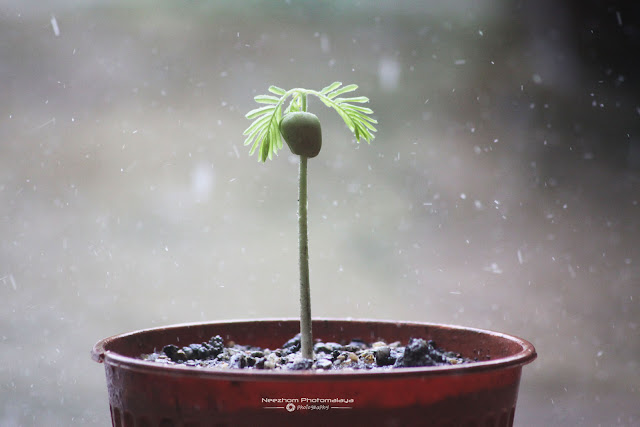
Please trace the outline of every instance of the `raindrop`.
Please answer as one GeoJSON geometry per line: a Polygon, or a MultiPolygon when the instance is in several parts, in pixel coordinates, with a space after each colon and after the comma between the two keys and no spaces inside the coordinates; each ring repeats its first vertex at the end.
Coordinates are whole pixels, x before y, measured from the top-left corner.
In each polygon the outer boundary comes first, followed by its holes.
{"type": "Polygon", "coordinates": [[[9,274],[9,276],[8,277],[11,284],[13,290],[17,290],[17,284],[13,275],[14,274],[9,274]]]}
{"type": "Polygon", "coordinates": [[[387,56],[380,59],[378,66],[378,76],[380,85],[382,89],[389,91],[395,90],[397,88],[401,72],[401,67],[397,59],[387,56]]]}
{"type": "Polygon", "coordinates": [[[328,36],[326,34],[322,34],[320,37],[320,41],[321,51],[324,53],[328,53],[330,50],[330,44],[328,36]]]}
{"type": "Polygon", "coordinates": [[[196,202],[202,202],[206,201],[210,198],[215,182],[214,174],[212,168],[206,164],[201,164],[196,167],[191,174],[191,190],[196,202]]]}
{"type": "Polygon", "coordinates": [[[56,37],[60,36],[60,32],[57,20],[54,15],[51,15],[51,19],[50,21],[54,34],[56,37]]]}
{"type": "Polygon", "coordinates": [[[503,270],[499,267],[497,263],[494,262],[489,265],[489,266],[484,268],[485,271],[488,271],[495,274],[502,274],[503,272],[503,270]]]}

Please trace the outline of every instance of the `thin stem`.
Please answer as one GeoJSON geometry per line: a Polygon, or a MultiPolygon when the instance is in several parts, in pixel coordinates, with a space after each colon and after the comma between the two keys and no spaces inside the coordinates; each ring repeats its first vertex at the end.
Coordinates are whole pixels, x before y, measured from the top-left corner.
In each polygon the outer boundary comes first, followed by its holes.
{"type": "Polygon", "coordinates": [[[300,311],[301,345],[302,356],[307,359],[313,359],[312,331],[311,312],[310,290],[309,275],[309,263],[308,242],[307,219],[307,156],[300,156],[299,171],[299,187],[298,210],[299,246],[300,295],[300,311]]]}
{"type": "MultiPolygon", "coordinates": [[[[303,357],[307,359],[313,359],[313,348],[311,308],[309,269],[308,232],[307,224],[308,220],[307,209],[308,205],[307,188],[307,162],[308,158],[300,155],[299,171],[298,223],[299,239],[299,264],[300,286],[300,317],[301,339],[301,352],[303,357]]],[[[307,111],[307,93],[301,93],[301,111],[307,111]]]]}

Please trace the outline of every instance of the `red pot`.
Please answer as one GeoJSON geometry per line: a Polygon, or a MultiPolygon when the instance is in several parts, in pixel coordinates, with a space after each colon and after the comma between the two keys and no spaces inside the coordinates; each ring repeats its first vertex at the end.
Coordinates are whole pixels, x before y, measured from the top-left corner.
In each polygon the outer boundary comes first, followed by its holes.
{"type": "Polygon", "coordinates": [[[451,366],[396,369],[382,372],[356,371],[321,371],[221,370],[193,368],[177,365],[168,366],[136,359],[140,354],[153,352],[168,344],[186,345],[207,341],[214,335],[239,343],[275,349],[299,332],[299,320],[249,320],[177,325],[151,329],[115,336],[100,341],[93,347],[92,358],[105,365],[113,427],[198,427],[295,425],[312,426],[425,426],[512,426],[522,366],[534,360],[537,355],[532,344],[514,336],[483,330],[426,323],[350,320],[313,320],[314,338],[338,342],[358,337],[366,341],[407,342],[411,336],[434,340],[438,347],[457,352],[468,358],[477,358],[480,362],[451,366]]]}

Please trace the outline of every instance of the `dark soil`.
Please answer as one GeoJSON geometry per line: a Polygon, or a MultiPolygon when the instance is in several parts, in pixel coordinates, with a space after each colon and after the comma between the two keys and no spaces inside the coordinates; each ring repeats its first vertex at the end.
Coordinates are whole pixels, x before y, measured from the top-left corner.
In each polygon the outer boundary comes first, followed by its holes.
{"type": "Polygon", "coordinates": [[[434,341],[411,337],[407,345],[403,346],[399,342],[389,343],[380,341],[369,344],[356,338],[345,344],[330,342],[317,342],[314,346],[315,360],[302,358],[300,350],[300,334],[283,344],[282,348],[273,350],[237,344],[232,341],[224,342],[220,336],[213,337],[207,342],[181,347],[171,344],[166,346],[159,352],[141,356],[141,359],[169,365],[180,365],[207,368],[272,370],[363,370],[450,365],[473,362],[455,352],[438,349],[434,341]]]}

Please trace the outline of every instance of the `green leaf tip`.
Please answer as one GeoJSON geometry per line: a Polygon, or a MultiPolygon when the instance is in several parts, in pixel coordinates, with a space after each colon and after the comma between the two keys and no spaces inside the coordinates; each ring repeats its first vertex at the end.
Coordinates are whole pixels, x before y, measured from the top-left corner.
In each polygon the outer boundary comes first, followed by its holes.
{"type": "Polygon", "coordinates": [[[290,113],[306,110],[306,95],[314,95],[326,106],[334,109],[354,135],[357,142],[364,140],[369,144],[375,137],[377,120],[371,117],[373,110],[356,104],[368,103],[369,99],[365,96],[347,97],[340,97],[340,95],[357,90],[358,86],[353,83],[342,87],[342,82],[335,82],[318,91],[301,88],[286,90],[274,85],[270,86],[267,91],[273,95],[258,95],[253,98],[257,103],[264,105],[248,112],[245,117],[253,121],[243,133],[247,137],[244,144],[251,147],[249,151],[250,156],[258,150],[258,161],[263,162],[273,157],[284,146],[279,126],[283,117],[290,113]],[[291,98],[287,107],[283,111],[283,107],[288,98],[291,98]]]}

